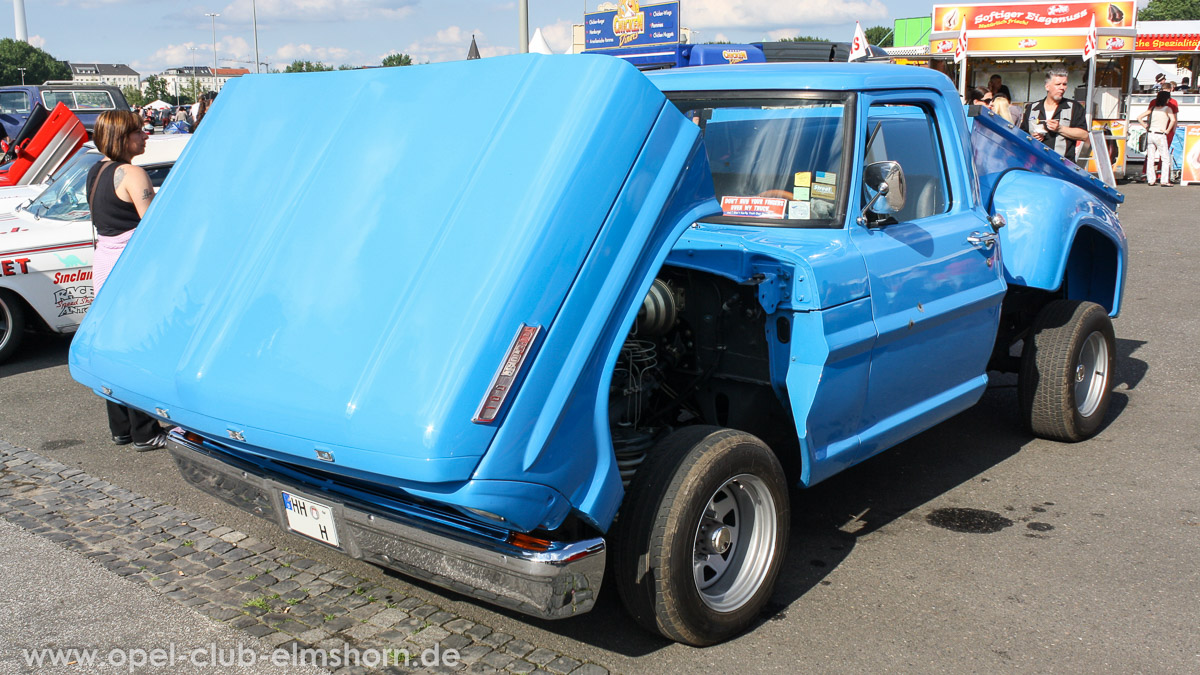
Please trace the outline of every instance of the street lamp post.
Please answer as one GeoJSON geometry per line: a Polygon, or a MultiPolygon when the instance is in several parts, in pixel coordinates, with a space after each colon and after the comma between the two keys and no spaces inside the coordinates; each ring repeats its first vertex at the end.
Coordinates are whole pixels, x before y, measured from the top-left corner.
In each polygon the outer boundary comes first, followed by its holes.
{"type": "Polygon", "coordinates": [[[18,67],[17,69],[21,72],[21,83],[23,87],[25,83],[25,74],[26,68],[22,67],[18,67]]]}
{"type": "Polygon", "coordinates": [[[252,11],[253,31],[255,54],[256,74],[260,73],[260,62],[257,31],[256,8],[256,4],[255,0],[252,0],[252,11]]]}
{"type": "Polygon", "coordinates": [[[216,71],[217,67],[216,37],[215,36],[215,18],[219,17],[220,13],[205,13],[205,16],[211,17],[212,23],[213,45],[213,70],[212,74],[213,80],[213,87],[214,93],[217,89],[217,81],[216,79],[217,75],[216,71]]]}
{"type": "Polygon", "coordinates": [[[193,93],[198,103],[199,97],[198,87],[196,83],[196,76],[195,53],[198,49],[197,47],[187,47],[192,53],[192,71],[193,89],[193,93]]]}

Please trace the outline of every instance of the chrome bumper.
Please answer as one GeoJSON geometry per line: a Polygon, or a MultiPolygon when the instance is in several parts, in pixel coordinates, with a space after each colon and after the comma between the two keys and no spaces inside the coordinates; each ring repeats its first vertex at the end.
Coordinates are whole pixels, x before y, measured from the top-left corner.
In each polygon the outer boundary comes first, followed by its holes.
{"type": "Polygon", "coordinates": [[[214,496],[289,530],[282,497],[282,490],[332,507],[341,543],[337,550],[472,597],[544,619],[566,618],[591,610],[602,581],[607,554],[602,537],[572,542],[552,542],[546,551],[531,551],[508,543],[507,532],[417,504],[388,500],[385,506],[329,490],[326,482],[291,473],[266,469],[204,444],[192,443],[177,429],[169,433],[169,449],[186,481],[214,496]]]}

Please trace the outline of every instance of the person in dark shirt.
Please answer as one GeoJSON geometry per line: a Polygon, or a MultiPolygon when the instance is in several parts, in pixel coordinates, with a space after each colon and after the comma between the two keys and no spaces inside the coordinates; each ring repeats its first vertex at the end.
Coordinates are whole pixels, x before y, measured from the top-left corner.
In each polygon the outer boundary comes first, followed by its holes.
{"type": "MultiPolygon", "coordinates": [[[[145,170],[129,162],[145,151],[146,137],[139,117],[130,111],[107,111],[98,116],[93,135],[94,144],[107,159],[92,167],[87,176],[87,198],[98,237],[93,262],[93,279],[94,293],[99,294],[105,281],[154,197],[152,183],[145,170]]],[[[111,401],[106,401],[112,441],[119,446],[133,443],[136,452],[155,450],[166,446],[166,436],[154,417],[111,401]]]]}
{"type": "Polygon", "coordinates": [[[1076,154],[1076,142],[1087,139],[1086,121],[1083,104],[1064,97],[1067,86],[1068,75],[1065,69],[1056,66],[1046,74],[1045,88],[1047,93],[1045,99],[1026,104],[1021,125],[1022,129],[1067,159],[1074,161],[1076,154]]]}
{"type": "Polygon", "coordinates": [[[997,96],[1002,96],[1010,101],[1012,100],[1012,96],[1008,87],[1002,83],[1002,76],[999,74],[993,74],[989,80],[988,89],[994,98],[997,96]]]}

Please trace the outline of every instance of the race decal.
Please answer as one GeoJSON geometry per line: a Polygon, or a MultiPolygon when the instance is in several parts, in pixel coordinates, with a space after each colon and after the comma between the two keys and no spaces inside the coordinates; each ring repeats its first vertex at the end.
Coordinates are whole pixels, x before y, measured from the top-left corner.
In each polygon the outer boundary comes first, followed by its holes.
{"type": "MultiPolygon", "coordinates": [[[[70,314],[84,314],[90,306],[94,296],[94,290],[91,284],[63,288],[56,290],[54,294],[54,304],[60,310],[58,316],[62,316],[70,314]]],[[[88,275],[90,279],[90,271],[88,275]]]]}
{"type": "Polygon", "coordinates": [[[29,274],[28,264],[31,258],[15,258],[17,259],[0,260],[0,276],[11,276],[19,274],[29,274]]]}
{"type": "Polygon", "coordinates": [[[87,281],[92,280],[92,271],[88,270],[83,270],[69,273],[56,272],[53,278],[53,283],[57,285],[87,281]]]}

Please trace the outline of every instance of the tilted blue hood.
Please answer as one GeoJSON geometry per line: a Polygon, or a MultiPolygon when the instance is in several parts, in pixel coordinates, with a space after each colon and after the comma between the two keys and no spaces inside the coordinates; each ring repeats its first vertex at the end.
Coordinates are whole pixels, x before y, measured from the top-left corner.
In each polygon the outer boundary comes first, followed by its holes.
{"type": "MultiPolygon", "coordinates": [[[[627,320],[683,221],[657,226],[678,189],[659,190],[663,177],[673,187],[690,166],[708,178],[696,131],[638,71],[614,58],[518,56],[446,64],[327,73],[249,76],[229,82],[170,176],[94,304],[71,347],[70,366],[76,380],[138,408],[165,411],[176,424],[218,437],[243,434],[248,445],[310,464],[321,449],[332,451],[337,466],[408,481],[431,483],[468,480],[501,425],[471,422],[521,324],[543,327],[539,346],[569,340],[619,340],[620,326],[597,325],[593,314],[558,320],[566,298],[604,297],[605,313],[627,320]],[[633,236],[635,255],[616,255],[633,236]],[[603,278],[587,271],[605,265],[603,278]]],[[[586,465],[544,482],[579,501],[596,480],[594,458],[586,465]]],[[[688,192],[686,211],[703,202],[715,213],[709,188],[688,192]]],[[[541,414],[532,398],[525,416],[541,414]]]]}

